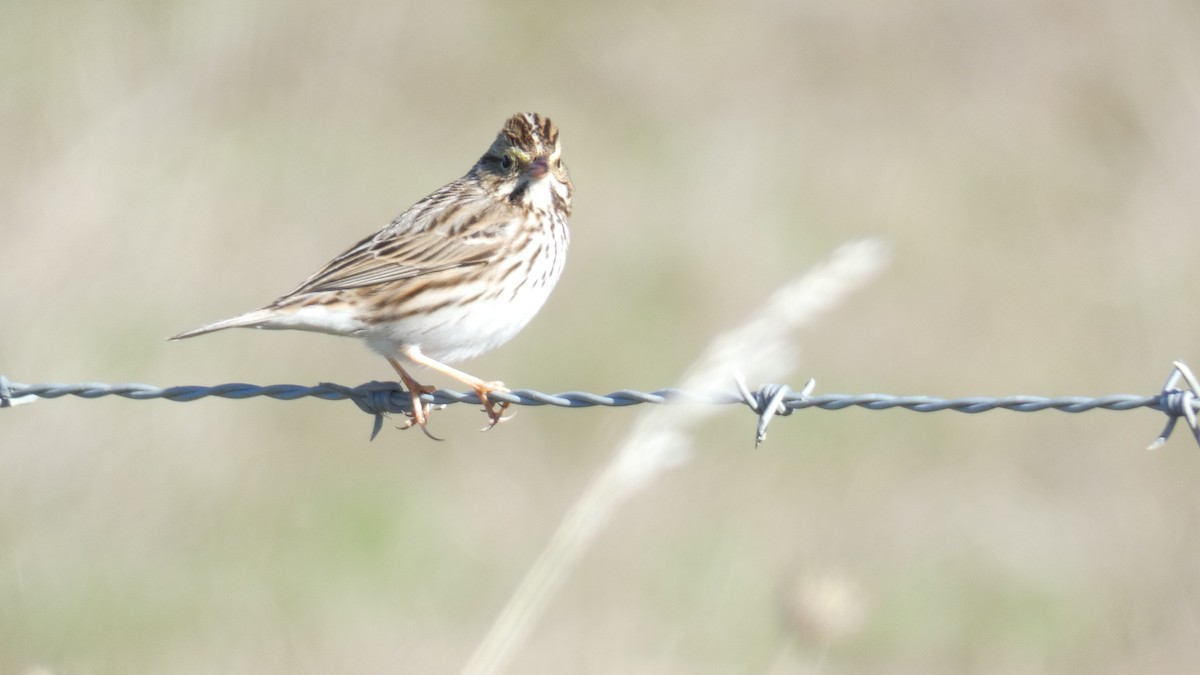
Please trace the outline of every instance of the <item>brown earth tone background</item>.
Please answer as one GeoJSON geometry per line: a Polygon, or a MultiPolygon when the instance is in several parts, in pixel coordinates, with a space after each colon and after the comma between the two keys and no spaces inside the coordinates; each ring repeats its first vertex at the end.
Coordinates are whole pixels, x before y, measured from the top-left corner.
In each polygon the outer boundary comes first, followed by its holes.
{"type": "MultiPolygon", "coordinates": [[[[578,192],[566,277],[540,316],[510,346],[464,365],[479,375],[545,391],[651,389],[673,384],[710,339],[845,239],[878,234],[891,245],[893,263],[880,280],[800,337],[804,367],[774,377],[797,386],[813,375],[821,392],[961,395],[1154,393],[1176,357],[1200,367],[1200,8],[1183,0],[1051,2],[449,3],[215,2],[9,3],[0,33],[0,372],[18,382],[357,383],[391,376],[387,364],[354,342],[319,335],[235,331],[175,344],[166,335],[267,303],[424,194],[466,171],[510,113],[536,109],[557,121],[578,192]]],[[[1185,433],[1146,453],[1163,420],[1153,411],[977,415],[814,410],[776,421],[763,448],[752,450],[753,416],[731,408],[699,433],[695,459],[629,503],[563,588],[511,673],[798,673],[818,659],[823,673],[1175,673],[1193,668],[1200,635],[1200,453],[1185,433]],[[862,625],[831,644],[811,645],[788,619],[787,588],[839,578],[863,604],[862,625]]],[[[348,403],[208,400],[187,404],[68,398],[0,411],[0,671],[8,673],[452,673],[460,669],[568,506],[636,419],[636,409],[530,409],[486,435],[479,412],[458,405],[432,419],[445,444],[388,428],[370,444],[370,419],[348,403]]]]}

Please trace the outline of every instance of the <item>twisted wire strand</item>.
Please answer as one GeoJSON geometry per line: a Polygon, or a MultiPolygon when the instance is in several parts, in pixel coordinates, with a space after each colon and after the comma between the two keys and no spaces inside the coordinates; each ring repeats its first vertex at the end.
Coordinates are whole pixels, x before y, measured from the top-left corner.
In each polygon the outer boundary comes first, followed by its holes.
{"type": "MultiPolygon", "coordinates": [[[[974,414],[995,410],[1026,412],[1053,410],[1069,413],[1081,413],[1099,409],[1123,411],[1146,407],[1168,415],[1167,427],[1151,447],[1161,447],[1179,420],[1184,419],[1200,444],[1200,425],[1196,424],[1200,406],[1200,386],[1185,364],[1177,361],[1162,391],[1154,395],[1115,394],[1095,397],[1071,396],[1052,397],[1026,396],[940,398],[921,395],[901,396],[877,393],[811,395],[814,383],[810,380],[799,393],[784,385],[766,384],[751,392],[740,377],[735,377],[736,390],[724,392],[701,392],[667,388],[652,391],[620,390],[605,394],[576,391],[550,393],[527,389],[490,393],[489,398],[515,405],[578,408],[599,406],[620,407],[643,404],[743,404],[759,415],[756,443],[764,440],[770,419],[804,409],[840,410],[855,407],[871,410],[903,409],[923,413],[946,411],[974,414]],[[1181,378],[1189,384],[1189,389],[1173,388],[1181,378]]],[[[325,382],[312,386],[280,384],[262,386],[244,383],[227,383],[210,386],[185,386],[161,387],[136,383],[110,384],[93,382],[24,384],[12,382],[0,374],[0,408],[46,399],[74,396],[87,399],[115,396],[137,400],[163,399],[182,403],[212,397],[239,400],[262,396],[288,401],[309,397],[325,400],[351,400],[363,411],[376,416],[372,438],[379,432],[385,414],[411,412],[411,397],[398,383],[373,381],[352,387],[325,382]]],[[[421,400],[437,405],[482,403],[476,394],[443,389],[421,395],[421,400]]]]}
{"type": "MultiPolygon", "coordinates": [[[[257,385],[242,383],[228,383],[209,386],[196,385],[164,387],[135,383],[111,384],[90,382],[25,384],[9,381],[7,398],[15,399],[27,396],[49,399],[71,396],[90,399],[113,396],[137,400],[163,399],[178,402],[190,402],[209,397],[239,400],[263,396],[287,401],[310,397],[326,400],[370,400],[374,394],[381,394],[396,406],[386,412],[408,412],[408,393],[395,382],[371,382],[353,387],[329,383],[308,386],[291,384],[257,385]]],[[[899,396],[879,393],[806,395],[799,392],[788,392],[779,402],[787,411],[814,408],[837,410],[855,407],[877,410],[899,408],[920,412],[955,411],[965,413],[979,413],[998,409],[1026,412],[1049,410],[1077,413],[1098,409],[1121,411],[1144,407],[1162,411],[1167,407],[1162,394],[1150,396],[1116,394],[1097,397],[1066,396],[1062,397],[1025,396],[944,398],[920,395],[899,396]]],[[[737,392],[698,392],[666,388],[652,391],[620,390],[605,394],[576,391],[549,393],[528,389],[489,394],[489,398],[523,406],[550,406],[577,408],[600,406],[619,407],[642,404],[686,403],[728,405],[746,403],[737,392]]],[[[422,400],[438,405],[462,403],[480,404],[477,394],[443,389],[421,395],[422,400]]],[[[769,390],[780,385],[764,385],[760,390],[769,390]]]]}

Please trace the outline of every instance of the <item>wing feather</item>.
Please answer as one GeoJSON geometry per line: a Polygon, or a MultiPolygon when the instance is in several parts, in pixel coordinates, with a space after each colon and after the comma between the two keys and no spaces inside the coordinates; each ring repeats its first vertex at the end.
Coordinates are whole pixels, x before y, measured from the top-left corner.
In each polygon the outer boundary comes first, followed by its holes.
{"type": "Polygon", "coordinates": [[[502,251],[509,233],[518,220],[518,212],[507,204],[498,201],[479,188],[471,189],[470,184],[460,180],[446,186],[414,205],[387,226],[335,258],[277,303],[299,295],[359,288],[409,279],[449,270],[488,264],[502,251]]]}

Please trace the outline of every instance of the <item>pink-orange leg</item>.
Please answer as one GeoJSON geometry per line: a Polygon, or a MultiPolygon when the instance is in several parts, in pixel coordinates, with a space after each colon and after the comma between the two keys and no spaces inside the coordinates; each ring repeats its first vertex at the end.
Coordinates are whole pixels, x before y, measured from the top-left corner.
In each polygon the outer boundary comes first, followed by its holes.
{"type": "MultiPolygon", "coordinates": [[[[401,353],[412,362],[426,367],[443,374],[472,388],[480,399],[484,410],[488,416],[490,423],[483,430],[489,430],[497,424],[510,418],[504,416],[504,411],[509,407],[509,403],[504,401],[489,401],[488,394],[494,392],[506,393],[510,391],[501,381],[486,381],[458,370],[424,355],[418,347],[410,346],[402,349],[401,353]]],[[[393,366],[399,370],[399,366],[393,362],[393,366]]]]}
{"type": "Polygon", "coordinates": [[[426,427],[432,404],[424,402],[420,398],[421,393],[430,393],[434,391],[433,386],[422,385],[409,375],[395,358],[387,357],[388,361],[398,374],[405,388],[410,394],[412,407],[412,411],[409,415],[409,419],[402,429],[407,429],[414,425],[419,427],[425,435],[434,440],[444,440],[433,435],[426,427]]]}

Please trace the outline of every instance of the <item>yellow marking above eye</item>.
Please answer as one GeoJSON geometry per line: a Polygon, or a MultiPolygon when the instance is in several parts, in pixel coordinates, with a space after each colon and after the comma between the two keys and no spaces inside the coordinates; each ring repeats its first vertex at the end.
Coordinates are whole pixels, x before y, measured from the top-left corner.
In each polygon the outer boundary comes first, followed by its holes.
{"type": "MultiPolygon", "coordinates": [[[[519,148],[511,148],[506,157],[510,162],[514,160],[520,164],[528,164],[534,159],[533,155],[519,148]]],[[[512,165],[508,164],[505,168],[512,165]]]]}

